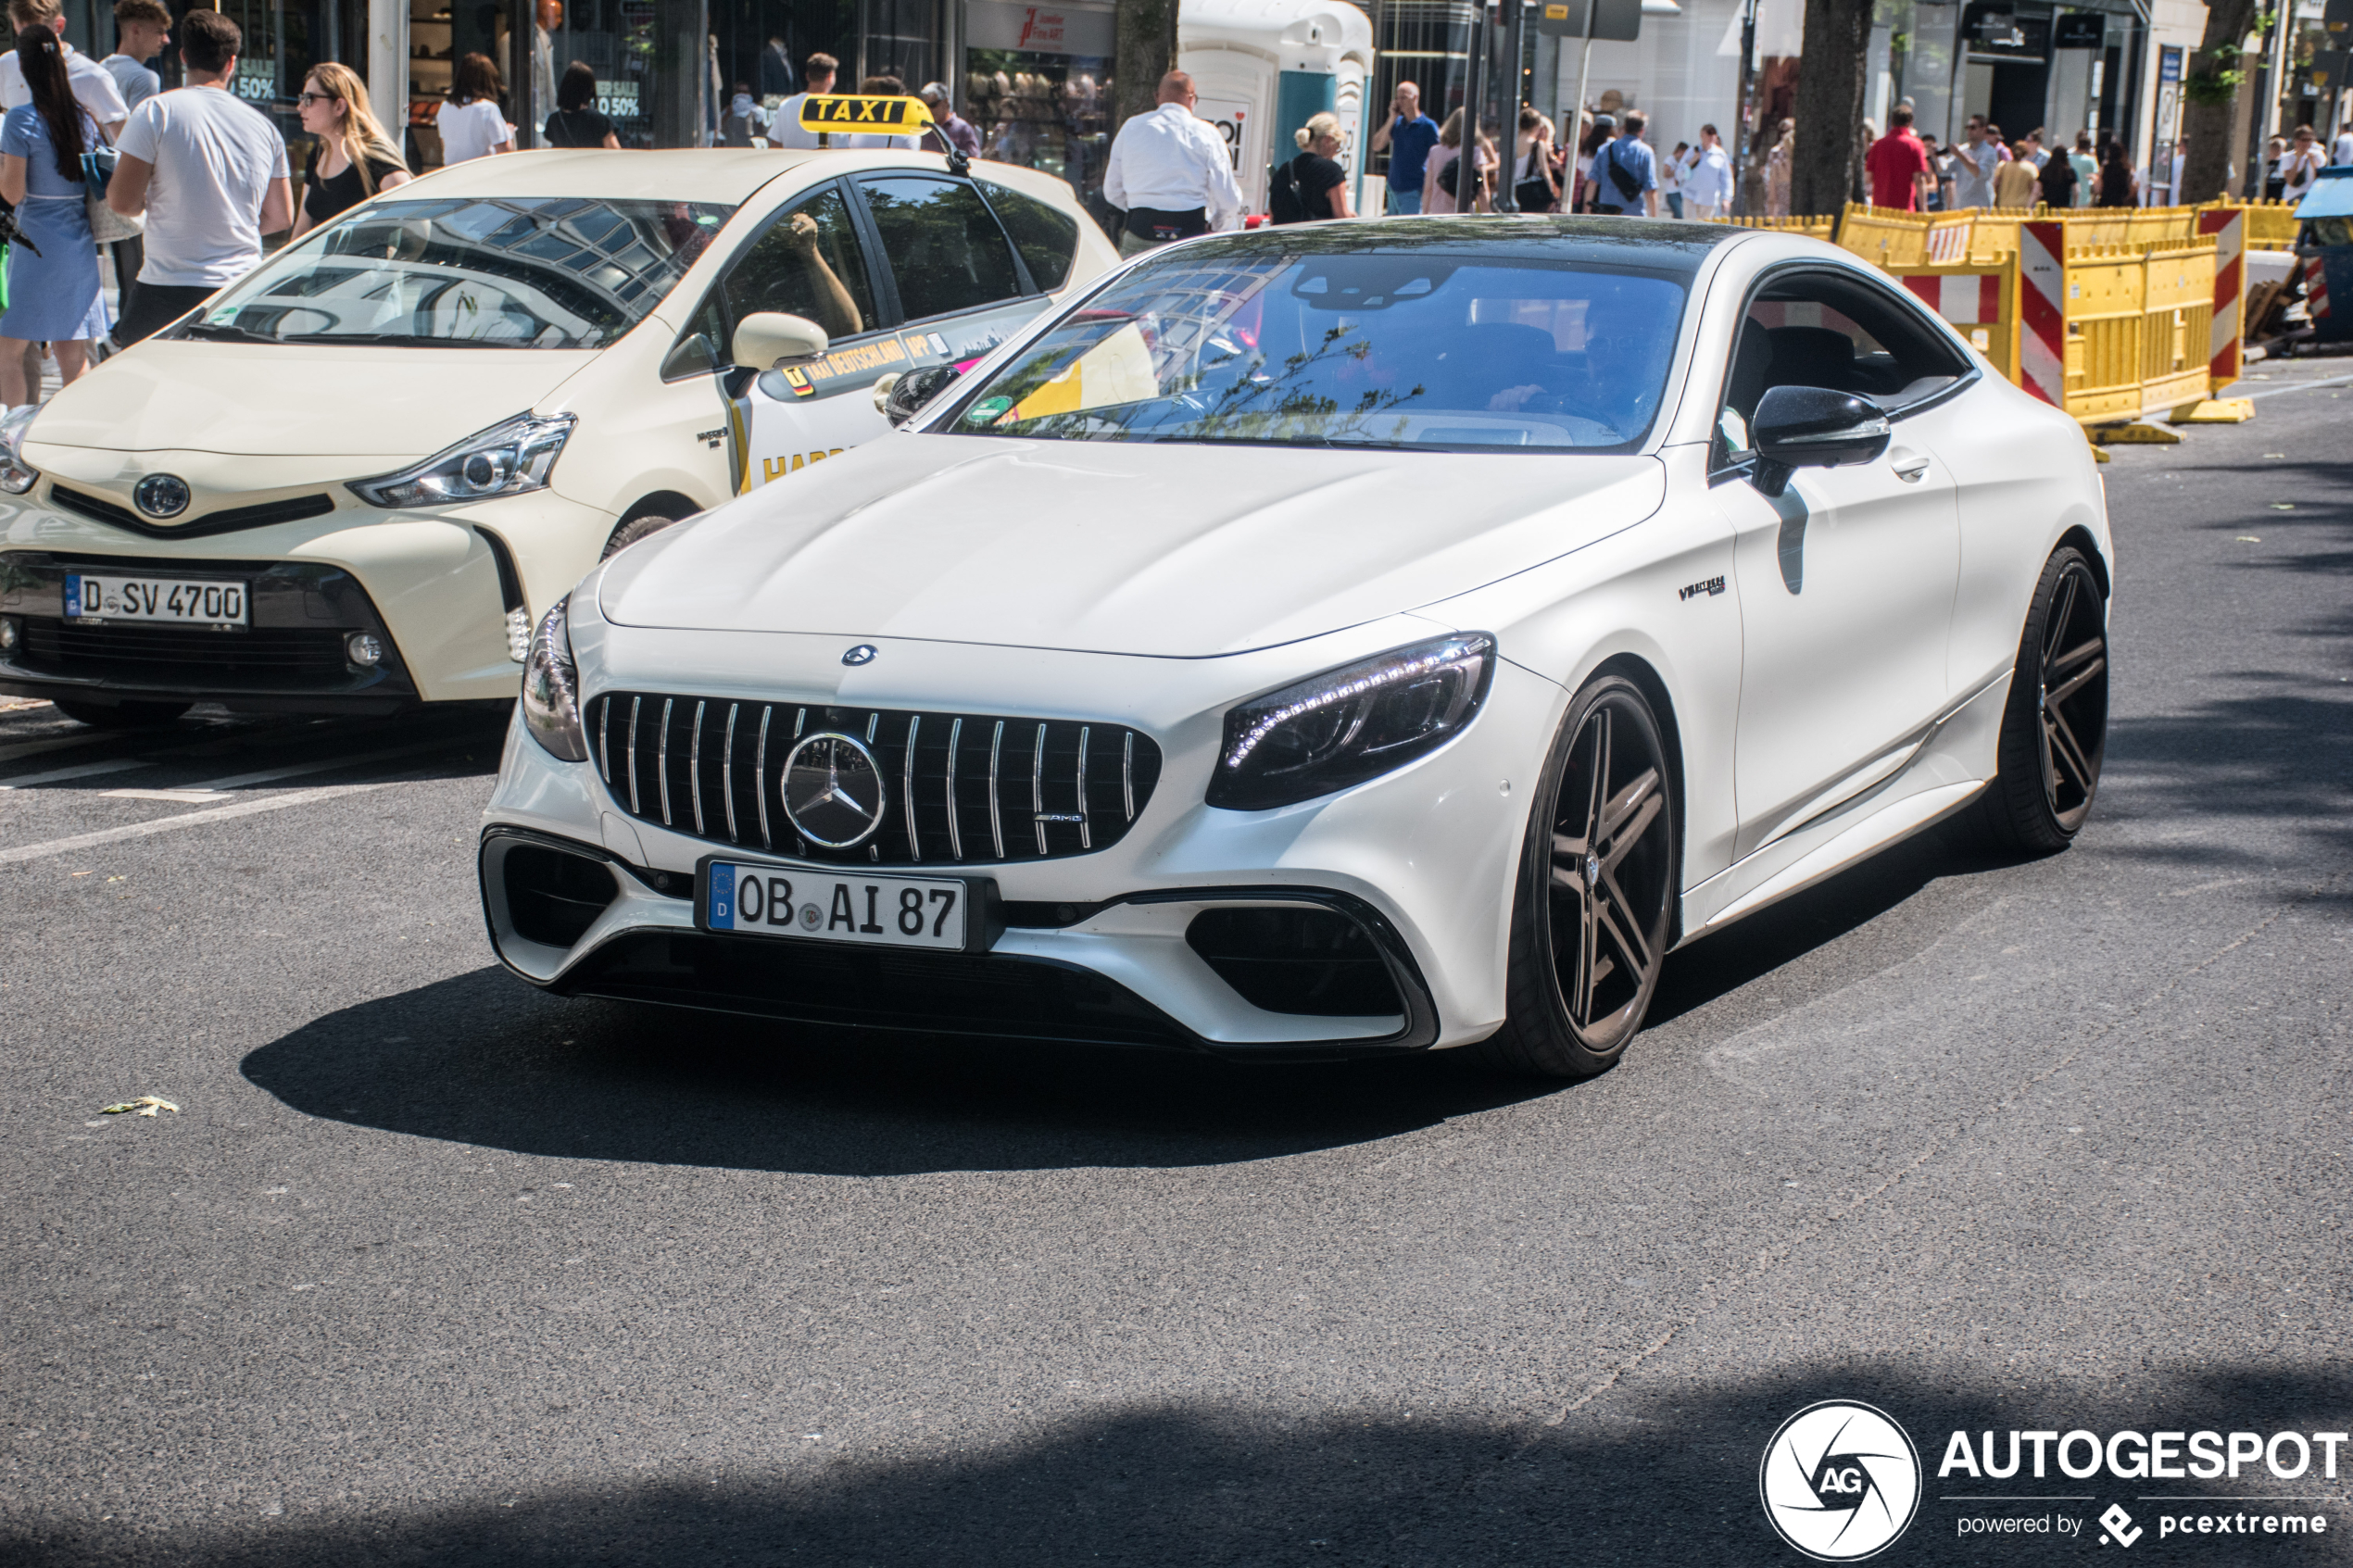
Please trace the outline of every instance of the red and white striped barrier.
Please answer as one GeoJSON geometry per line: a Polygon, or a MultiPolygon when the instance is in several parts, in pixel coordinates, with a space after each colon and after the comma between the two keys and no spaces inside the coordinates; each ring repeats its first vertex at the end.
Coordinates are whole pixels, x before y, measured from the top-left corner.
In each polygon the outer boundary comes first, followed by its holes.
{"type": "Polygon", "coordinates": [[[2020,384],[2057,408],[2066,408],[2066,354],[2064,226],[2054,222],[2028,222],[2021,225],[2019,263],[2020,280],[2020,384]]]}
{"type": "Polygon", "coordinates": [[[2309,317],[2316,323],[2331,316],[2331,306],[2322,257],[2315,256],[2305,260],[2306,307],[2309,317]]]}
{"type": "Polygon", "coordinates": [[[1999,270],[1982,273],[1930,274],[1902,274],[1899,281],[1946,321],[1957,325],[1993,324],[2000,320],[2002,274],[1999,270]]]}
{"type": "Polygon", "coordinates": [[[2201,210],[2198,215],[2198,233],[2216,237],[2216,271],[2210,334],[2209,382],[2216,386],[2237,380],[2242,373],[2242,298],[2245,287],[2245,217],[2242,209],[2201,210]]]}

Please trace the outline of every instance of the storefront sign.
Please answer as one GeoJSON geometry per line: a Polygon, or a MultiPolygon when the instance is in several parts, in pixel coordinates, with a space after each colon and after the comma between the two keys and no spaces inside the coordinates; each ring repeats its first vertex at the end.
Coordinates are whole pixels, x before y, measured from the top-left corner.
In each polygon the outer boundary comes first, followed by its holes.
{"type": "Polygon", "coordinates": [[[600,78],[596,82],[596,105],[598,111],[615,120],[634,120],[641,117],[644,112],[638,82],[608,81],[600,78]]]}
{"type": "Polygon", "coordinates": [[[1059,56],[1109,58],[1114,53],[1114,11],[1108,6],[1087,5],[1040,6],[1008,4],[1001,0],[970,0],[965,11],[965,38],[968,48],[1010,50],[1059,56]]]}
{"type": "Polygon", "coordinates": [[[2105,15],[2098,12],[2071,12],[2060,15],[2056,19],[2053,42],[2055,47],[2064,49],[2100,49],[2105,44],[2105,15]]]}
{"type": "Polygon", "coordinates": [[[1546,36],[1583,38],[1589,36],[1604,41],[1634,41],[1639,37],[1642,10],[1641,0],[1539,0],[1529,14],[1539,33],[1546,36]]]}

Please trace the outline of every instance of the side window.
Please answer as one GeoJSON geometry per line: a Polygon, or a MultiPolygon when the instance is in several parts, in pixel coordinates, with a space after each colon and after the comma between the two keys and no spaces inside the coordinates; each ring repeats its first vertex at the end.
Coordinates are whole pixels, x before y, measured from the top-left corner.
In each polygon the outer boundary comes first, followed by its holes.
{"type": "Polygon", "coordinates": [[[975,308],[1023,295],[1019,274],[1004,233],[977,193],[968,183],[926,176],[883,176],[860,182],[895,278],[904,320],[912,321],[975,308]]]}
{"type": "Polygon", "coordinates": [[[878,323],[864,264],[846,201],[829,185],[781,215],[732,262],[663,364],[663,379],[672,382],[727,364],[735,326],[747,315],[763,310],[799,315],[823,326],[833,339],[844,339],[876,330],[878,323]]]}
{"type": "Polygon", "coordinates": [[[982,188],[989,204],[1005,227],[1038,288],[1050,293],[1061,287],[1070,272],[1080,232],[1075,218],[1034,198],[998,185],[985,183],[982,188]]]}
{"type": "Polygon", "coordinates": [[[1783,385],[1820,387],[1863,396],[1893,413],[1937,393],[1970,372],[1970,362],[1912,307],[1869,281],[1831,272],[1798,271],[1772,276],[1753,296],[1742,325],[1727,380],[1718,432],[1721,459],[1736,458],[1748,449],[1748,424],[1764,392],[1783,385]]]}

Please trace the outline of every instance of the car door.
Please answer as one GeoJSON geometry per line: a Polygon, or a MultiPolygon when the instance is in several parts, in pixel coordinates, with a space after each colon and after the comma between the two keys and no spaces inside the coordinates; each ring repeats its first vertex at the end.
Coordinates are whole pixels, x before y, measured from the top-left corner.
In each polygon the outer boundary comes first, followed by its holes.
{"type": "Polygon", "coordinates": [[[733,259],[707,295],[664,366],[665,382],[706,377],[718,391],[711,411],[727,445],[736,494],[782,477],[883,433],[887,427],[870,397],[871,383],[882,370],[904,368],[905,356],[877,294],[877,280],[849,188],[830,181],[780,208],[733,259]],[[816,365],[782,370],[733,366],[730,350],[736,326],[748,315],[764,310],[800,316],[826,328],[829,354],[816,365]]]}
{"type": "Polygon", "coordinates": [[[1794,268],[1769,274],[1755,287],[1738,333],[1720,412],[1711,489],[1735,532],[1735,569],[1743,612],[1743,669],[1735,760],[1741,855],[1750,853],[1891,776],[1948,704],[1946,645],[1958,571],[1957,515],[1954,474],[1928,437],[1926,414],[1974,373],[1965,356],[1886,290],[1844,269],[1794,268]],[[1780,497],[1768,497],[1754,485],[1746,424],[1765,391],[1779,385],[1823,386],[1864,395],[1888,408],[1894,436],[1886,453],[1868,465],[1798,470],[1780,497]]]}

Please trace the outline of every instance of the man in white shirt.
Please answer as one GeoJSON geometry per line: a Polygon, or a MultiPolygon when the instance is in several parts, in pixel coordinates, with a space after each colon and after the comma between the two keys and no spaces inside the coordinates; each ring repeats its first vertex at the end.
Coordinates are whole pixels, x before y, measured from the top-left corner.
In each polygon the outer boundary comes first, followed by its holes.
{"type": "Polygon", "coordinates": [[[119,51],[100,62],[131,109],[161,90],[160,77],[144,62],[158,56],[167,44],[171,23],[169,11],[160,0],[118,0],[113,12],[118,30],[119,51]]]}
{"type": "MultiPolygon", "coordinates": [[[[100,64],[67,44],[63,45],[70,86],[75,96],[110,143],[119,136],[130,111],[115,81],[100,64]]],[[[9,0],[7,12],[13,33],[33,26],[50,26],[62,37],[67,25],[58,0],[9,0]]],[[[31,97],[13,46],[0,60],[0,110],[10,109],[31,103],[31,97]]]]}
{"type": "Polygon", "coordinates": [[[1681,181],[1685,216],[1695,220],[1707,220],[1723,215],[1733,195],[1734,181],[1729,156],[1721,144],[1716,126],[1707,123],[1700,129],[1700,145],[1692,155],[1681,181]]]}
{"type": "Polygon", "coordinates": [[[1118,131],[1106,163],[1103,185],[1104,200],[1126,215],[1119,248],[1123,257],[1205,232],[1238,228],[1244,202],[1223,136],[1193,113],[1198,95],[1189,74],[1173,70],[1160,81],[1154,110],[1130,119],[1118,131]]]}
{"type": "Polygon", "coordinates": [[[811,55],[804,63],[803,80],[808,83],[808,91],[786,97],[774,112],[766,138],[773,146],[789,149],[813,149],[819,146],[818,133],[804,130],[799,123],[803,105],[810,96],[832,94],[839,65],[833,56],[820,53],[811,55]]]}
{"type": "Polygon", "coordinates": [[[120,142],[120,159],[107,194],[107,206],[124,217],[145,215],[145,262],[117,325],[117,339],[127,347],[168,325],[259,264],[261,236],[291,226],[295,216],[285,146],[270,120],[227,91],[242,40],[239,27],[220,12],[193,8],[181,19],[182,55],[187,86],[148,98],[132,119],[120,142]]]}
{"type": "Polygon", "coordinates": [[[2001,161],[2001,144],[1989,138],[1987,123],[1982,116],[1970,115],[1967,123],[1967,142],[1952,149],[1955,157],[1955,202],[1957,208],[1988,208],[1994,206],[1994,178],[2001,161]]]}

